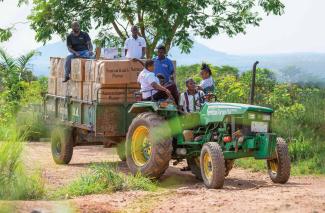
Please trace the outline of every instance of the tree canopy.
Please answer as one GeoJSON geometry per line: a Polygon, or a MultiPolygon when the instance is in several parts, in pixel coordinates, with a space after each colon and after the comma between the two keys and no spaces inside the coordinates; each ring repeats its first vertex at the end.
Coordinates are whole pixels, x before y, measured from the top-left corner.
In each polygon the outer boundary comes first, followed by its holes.
{"type": "Polygon", "coordinates": [[[94,27],[101,32],[107,32],[106,36],[101,35],[101,39],[110,41],[114,39],[118,38],[122,41],[128,37],[131,25],[138,25],[140,30],[140,35],[145,38],[147,45],[147,57],[151,57],[154,50],[158,43],[164,43],[168,50],[174,45],[179,47],[184,52],[189,53],[193,43],[193,36],[199,36],[207,38],[224,33],[230,36],[245,32],[246,27],[250,25],[254,26],[258,26],[261,20],[261,13],[279,15],[283,14],[284,4],[279,0],[188,0],[87,0],[33,0],[33,5],[32,14],[28,17],[31,22],[31,26],[36,32],[36,40],[45,42],[51,39],[54,34],[59,34],[64,40],[69,29],[72,20],[80,20],[82,30],[88,31],[94,27]]]}

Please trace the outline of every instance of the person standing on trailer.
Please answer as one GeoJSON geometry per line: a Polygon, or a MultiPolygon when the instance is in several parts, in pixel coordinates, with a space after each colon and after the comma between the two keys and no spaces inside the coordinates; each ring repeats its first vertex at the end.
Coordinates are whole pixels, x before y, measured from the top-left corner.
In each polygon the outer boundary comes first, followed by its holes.
{"type": "Polygon", "coordinates": [[[80,25],[77,21],[73,21],[71,27],[72,25],[72,31],[67,37],[67,47],[69,51],[71,54],[66,57],[65,66],[65,74],[64,81],[62,82],[66,82],[70,79],[71,69],[71,60],[74,58],[93,58],[94,54],[93,53],[93,46],[91,40],[87,32],[82,32],[80,29],[80,25]]]}
{"type": "Polygon", "coordinates": [[[131,29],[132,36],[126,39],[125,44],[125,52],[126,58],[131,59],[135,58],[138,59],[144,59],[145,54],[146,50],[146,43],[144,38],[139,36],[138,26],[132,26],[131,29]]]}

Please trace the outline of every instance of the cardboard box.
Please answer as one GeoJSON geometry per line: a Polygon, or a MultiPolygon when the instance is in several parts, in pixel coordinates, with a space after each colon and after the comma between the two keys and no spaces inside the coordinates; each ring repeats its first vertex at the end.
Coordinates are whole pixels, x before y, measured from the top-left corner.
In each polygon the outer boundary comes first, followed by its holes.
{"type": "Polygon", "coordinates": [[[93,94],[93,82],[83,82],[83,100],[86,101],[92,101],[93,99],[92,100],[93,94]]]}
{"type": "Polygon", "coordinates": [[[50,76],[55,77],[59,76],[57,74],[57,66],[59,61],[58,58],[52,57],[50,59],[50,76]]]}
{"type": "Polygon", "coordinates": [[[63,97],[68,96],[68,82],[63,83],[62,80],[63,82],[64,78],[57,78],[57,94],[58,96],[62,96],[63,97]]]}
{"type": "Polygon", "coordinates": [[[48,79],[48,92],[49,94],[56,95],[57,93],[57,78],[52,76],[51,75],[48,79]]]}
{"type": "Polygon", "coordinates": [[[140,91],[140,89],[138,88],[127,88],[127,102],[129,103],[136,102],[136,100],[135,93],[140,91]]]}
{"type": "MultiPolygon", "coordinates": [[[[126,89],[105,88],[103,88],[99,90],[98,91],[98,97],[97,99],[98,103],[124,103],[126,100],[126,89]]],[[[96,94],[97,96],[97,93],[96,94]]]]}
{"type": "MultiPolygon", "coordinates": [[[[144,68],[139,62],[129,61],[129,67],[130,71],[129,76],[129,82],[127,83],[137,83],[137,80],[140,73],[144,68]]],[[[144,62],[145,62],[145,60],[141,60],[144,62]]]]}
{"type": "Polygon", "coordinates": [[[64,78],[64,70],[65,62],[65,58],[53,57],[51,57],[50,60],[50,76],[56,77],[59,78],[64,78]]]}
{"type": "Polygon", "coordinates": [[[85,64],[87,60],[88,59],[82,59],[78,58],[76,59],[72,59],[71,64],[71,80],[76,81],[77,81],[81,82],[85,80],[85,64]]]}
{"type": "Polygon", "coordinates": [[[125,84],[129,83],[129,61],[123,60],[114,60],[110,61],[106,61],[101,64],[98,70],[97,75],[96,81],[97,83],[106,84],[125,84]]]}
{"type": "Polygon", "coordinates": [[[94,82],[95,80],[95,76],[97,61],[95,60],[87,60],[85,63],[85,81],[88,82],[94,82]]]}
{"type": "Polygon", "coordinates": [[[67,87],[68,95],[73,99],[82,100],[83,96],[83,82],[78,81],[74,81],[70,80],[71,81],[68,81],[67,87]]]}

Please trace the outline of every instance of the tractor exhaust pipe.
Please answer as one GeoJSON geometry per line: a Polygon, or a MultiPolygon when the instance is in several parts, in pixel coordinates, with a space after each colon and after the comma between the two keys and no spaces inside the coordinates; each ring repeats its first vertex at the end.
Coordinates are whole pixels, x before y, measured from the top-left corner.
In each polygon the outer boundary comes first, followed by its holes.
{"type": "Polygon", "coordinates": [[[255,90],[256,74],[256,69],[259,62],[260,61],[256,61],[253,66],[252,75],[252,79],[250,91],[249,104],[253,105],[254,104],[255,90]]]}

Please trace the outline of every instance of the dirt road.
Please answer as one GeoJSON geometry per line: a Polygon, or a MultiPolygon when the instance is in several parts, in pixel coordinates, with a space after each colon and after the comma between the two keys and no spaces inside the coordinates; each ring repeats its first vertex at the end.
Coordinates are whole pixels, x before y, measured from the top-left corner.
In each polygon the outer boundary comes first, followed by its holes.
{"type": "MultiPolygon", "coordinates": [[[[227,178],[223,189],[219,190],[207,190],[202,183],[196,180],[190,172],[182,172],[178,169],[181,165],[177,167],[171,166],[159,182],[160,189],[156,192],[131,191],[81,197],[65,201],[33,201],[19,202],[16,204],[20,212],[30,212],[33,210],[38,210],[42,212],[67,212],[71,211],[84,212],[157,212],[161,213],[170,212],[288,212],[325,212],[325,177],[292,177],[287,184],[283,185],[273,184],[269,179],[266,173],[255,173],[245,170],[237,168],[233,169],[227,178]]],[[[89,164],[93,162],[112,161],[119,161],[114,149],[104,149],[100,146],[86,147],[76,147],[74,151],[74,155],[70,164],[66,166],[55,165],[51,158],[50,147],[49,143],[29,143],[25,151],[26,162],[29,169],[41,169],[44,179],[49,190],[53,190],[72,181],[86,171],[89,164]]],[[[127,167],[124,162],[119,162],[119,166],[121,170],[127,172],[127,167]]]]}

